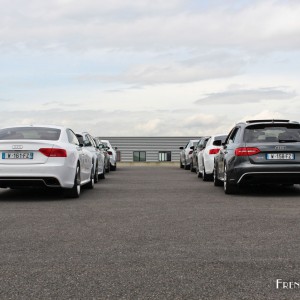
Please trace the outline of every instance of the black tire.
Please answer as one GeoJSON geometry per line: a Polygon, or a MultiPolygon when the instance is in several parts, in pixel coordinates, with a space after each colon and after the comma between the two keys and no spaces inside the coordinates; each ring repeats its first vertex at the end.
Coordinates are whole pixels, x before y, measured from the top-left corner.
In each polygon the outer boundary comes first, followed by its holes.
{"type": "Polygon", "coordinates": [[[184,166],[181,161],[180,159],[180,168],[182,168],[183,170],[184,166]]]}
{"type": "Polygon", "coordinates": [[[204,163],[203,165],[203,170],[202,177],[203,181],[209,181],[213,178],[212,177],[211,175],[206,173],[204,163]]]}
{"type": "Polygon", "coordinates": [[[105,172],[108,173],[110,172],[110,162],[107,167],[106,169],[105,167],[105,172]]]}
{"type": "Polygon", "coordinates": [[[87,188],[89,189],[93,189],[94,187],[95,182],[94,177],[94,172],[93,168],[94,169],[92,165],[92,168],[90,176],[90,180],[86,185],[87,188]]]}
{"type": "Polygon", "coordinates": [[[79,198],[81,190],[81,183],[80,172],[80,168],[79,164],[77,164],[73,187],[69,189],[64,189],[64,193],[65,197],[70,198],[79,198]]]}
{"type": "Polygon", "coordinates": [[[189,170],[190,169],[190,165],[187,165],[185,161],[184,168],[185,170],[189,170]]]}
{"type": "Polygon", "coordinates": [[[195,171],[197,175],[198,178],[201,178],[202,175],[200,171],[199,170],[198,161],[197,163],[196,170],[195,171]]]}
{"type": "Polygon", "coordinates": [[[193,165],[193,162],[191,162],[190,166],[190,170],[191,172],[195,172],[195,169],[193,165]]]}
{"type": "Polygon", "coordinates": [[[234,184],[230,183],[228,178],[227,169],[225,165],[224,172],[224,190],[225,194],[234,194],[236,193],[238,188],[236,184],[234,184]]]}
{"type": "Polygon", "coordinates": [[[100,180],[101,179],[105,179],[105,168],[103,168],[103,173],[99,175],[100,180]]]}
{"type": "Polygon", "coordinates": [[[223,184],[223,183],[219,178],[218,180],[218,175],[216,169],[216,165],[214,168],[213,174],[213,178],[214,186],[222,186],[223,184]]]}
{"type": "Polygon", "coordinates": [[[98,172],[98,163],[95,170],[94,179],[94,183],[97,183],[99,180],[99,178],[98,175],[99,177],[98,172]]]}
{"type": "Polygon", "coordinates": [[[115,166],[111,164],[110,165],[110,170],[112,171],[116,171],[116,163],[115,166]]]}

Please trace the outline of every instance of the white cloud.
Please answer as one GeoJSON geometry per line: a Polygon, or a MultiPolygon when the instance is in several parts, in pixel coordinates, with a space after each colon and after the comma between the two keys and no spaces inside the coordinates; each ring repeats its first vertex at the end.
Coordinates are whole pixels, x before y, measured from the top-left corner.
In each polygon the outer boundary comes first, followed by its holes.
{"type": "Polygon", "coordinates": [[[296,92],[287,90],[280,88],[275,88],[268,88],[248,89],[244,89],[232,90],[221,92],[208,94],[204,97],[200,99],[194,103],[204,105],[219,104],[241,104],[254,103],[258,103],[265,100],[280,100],[291,99],[296,97],[296,92]]]}
{"type": "Polygon", "coordinates": [[[233,47],[246,50],[275,51],[300,47],[300,2],[282,2],[270,0],[255,2],[251,5],[242,6],[239,10],[229,10],[226,5],[213,6],[205,10],[189,9],[184,1],[169,1],[155,0],[131,1],[127,0],[101,1],[91,0],[82,2],[76,1],[39,1],[35,0],[21,1],[5,1],[2,5],[0,16],[1,33],[0,38],[2,45],[20,45],[42,49],[46,47],[61,47],[69,49],[114,48],[125,47],[135,49],[157,49],[180,47],[190,47],[205,49],[212,47],[228,48],[233,47]]]}
{"type": "Polygon", "coordinates": [[[266,109],[262,111],[253,115],[248,115],[242,118],[240,121],[254,120],[271,119],[286,119],[286,118],[283,114],[279,112],[266,109]]]}
{"type": "Polygon", "coordinates": [[[156,0],[89,0],[85,1],[65,0],[9,0],[2,0],[0,14],[0,79],[1,125],[31,122],[65,124],[77,130],[88,130],[97,135],[200,135],[212,133],[221,133],[246,114],[250,117],[257,115],[263,109],[281,113],[284,118],[298,118],[299,89],[300,1],[256,0],[251,1],[237,0],[220,1],[176,0],[172,1],[156,0]]]}

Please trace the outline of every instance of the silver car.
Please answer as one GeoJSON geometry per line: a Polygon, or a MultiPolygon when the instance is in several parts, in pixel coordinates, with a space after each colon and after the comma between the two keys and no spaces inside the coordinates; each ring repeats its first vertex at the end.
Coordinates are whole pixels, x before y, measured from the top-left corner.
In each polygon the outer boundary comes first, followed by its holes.
{"type": "Polygon", "coordinates": [[[195,146],[200,141],[198,140],[190,140],[186,145],[185,147],[180,147],[179,149],[181,150],[180,155],[180,168],[184,168],[185,170],[189,170],[191,165],[193,150],[195,146]]]}
{"type": "Polygon", "coordinates": [[[91,152],[93,156],[94,174],[94,179],[97,184],[99,178],[104,180],[105,176],[104,157],[104,153],[98,149],[93,137],[87,132],[80,132],[82,133],[77,133],[76,135],[78,139],[83,145],[84,148],[91,152]]]}
{"type": "Polygon", "coordinates": [[[104,156],[104,162],[105,172],[108,173],[110,172],[110,156],[107,151],[107,146],[103,143],[102,143],[100,138],[96,137],[94,140],[98,149],[103,152],[104,156]]]}

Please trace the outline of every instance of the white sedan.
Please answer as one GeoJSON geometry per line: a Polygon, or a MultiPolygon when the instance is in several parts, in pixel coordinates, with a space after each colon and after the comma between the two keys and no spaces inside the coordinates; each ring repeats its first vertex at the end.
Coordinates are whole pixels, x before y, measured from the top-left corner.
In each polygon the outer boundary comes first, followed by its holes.
{"type": "Polygon", "coordinates": [[[224,142],[227,136],[226,134],[222,134],[218,135],[214,135],[210,137],[204,137],[199,143],[203,144],[202,145],[202,149],[198,152],[198,157],[197,161],[196,172],[198,175],[198,177],[203,177],[201,178],[205,181],[212,180],[213,178],[214,161],[214,157],[217,155],[220,150],[220,146],[213,144],[217,140],[222,140],[222,142],[224,142]]]}
{"type": "Polygon", "coordinates": [[[88,188],[94,188],[94,175],[91,154],[81,146],[75,134],[71,129],[59,126],[30,125],[28,126],[17,126],[0,129],[0,188],[39,187],[44,187],[63,188],[67,197],[79,197],[82,185],[87,185],[88,188]]]}

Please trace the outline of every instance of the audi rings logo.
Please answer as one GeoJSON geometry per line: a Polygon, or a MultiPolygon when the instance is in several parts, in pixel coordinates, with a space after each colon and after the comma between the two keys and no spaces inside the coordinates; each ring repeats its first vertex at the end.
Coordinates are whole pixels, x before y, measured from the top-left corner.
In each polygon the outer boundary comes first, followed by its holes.
{"type": "Polygon", "coordinates": [[[285,150],[286,148],[286,146],[275,146],[275,149],[278,150],[285,150]]]}
{"type": "Polygon", "coordinates": [[[23,149],[23,145],[14,145],[13,144],[12,149],[18,150],[16,149],[23,149]]]}

